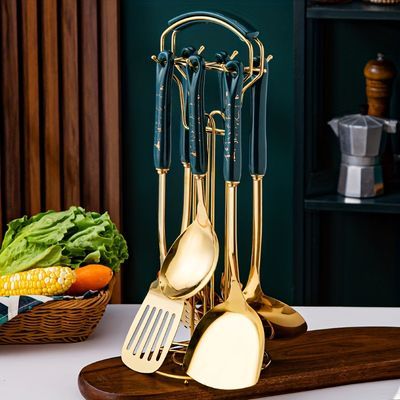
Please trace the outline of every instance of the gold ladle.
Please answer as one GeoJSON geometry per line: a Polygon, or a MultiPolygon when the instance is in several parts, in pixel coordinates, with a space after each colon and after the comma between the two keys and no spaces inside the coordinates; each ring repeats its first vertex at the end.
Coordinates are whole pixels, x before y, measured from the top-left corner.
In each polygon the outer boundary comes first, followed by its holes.
{"type": "Polygon", "coordinates": [[[264,352],[265,340],[262,322],[257,314],[247,303],[242,293],[237,273],[238,269],[237,248],[237,187],[240,181],[241,167],[240,121],[241,111],[241,91],[243,84],[243,65],[238,61],[229,61],[226,65],[228,70],[224,75],[224,91],[227,97],[225,126],[224,147],[225,211],[225,243],[227,260],[230,270],[230,290],[227,299],[207,312],[199,322],[192,336],[184,358],[183,366],[187,374],[200,383],[218,389],[239,389],[255,385],[258,381],[261,371],[264,352]]]}
{"type": "Polygon", "coordinates": [[[307,324],[301,315],[291,307],[279,300],[264,294],[261,288],[260,281],[260,270],[262,239],[262,179],[266,172],[267,160],[266,117],[268,72],[268,64],[267,70],[263,75],[252,87],[252,128],[250,140],[250,172],[253,182],[253,207],[252,250],[250,271],[248,281],[243,293],[248,303],[261,316],[264,326],[266,337],[273,338],[285,338],[297,336],[307,331],[307,324]]]}
{"type": "Polygon", "coordinates": [[[207,159],[204,102],[205,60],[198,54],[189,57],[186,70],[188,89],[189,134],[190,160],[191,170],[196,180],[197,204],[197,213],[193,222],[175,241],[167,253],[159,275],[160,288],[165,295],[172,299],[187,298],[192,296],[198,292],[207,284],[214,272],[218,261],[219,248],[217,236],[207,214],[203,197],[203,183],[207,168],[207,159]]]}

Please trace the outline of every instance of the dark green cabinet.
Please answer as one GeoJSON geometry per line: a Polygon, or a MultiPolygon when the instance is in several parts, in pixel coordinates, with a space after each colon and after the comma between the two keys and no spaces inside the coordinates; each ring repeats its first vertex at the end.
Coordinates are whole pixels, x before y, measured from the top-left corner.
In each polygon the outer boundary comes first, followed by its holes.
{"type": "MultiPolygon", "coordinates": [[[[304,82],[296,83],[296,124],[298,131],[296,150],[295,193],[295,235],[303,238],[295,244],[295,267],[299,297],[307,304],[329,305],[400,306],[400,194],[397,175],[395,170],[390,180],[386,181],[386,194],[379,198],[363,200],[346,200],[336,193],[336,187],[340,154],[337,140],[327,123],[331,118],[360,111],[360,106],[366,103],[363,69],[366,62],[382,52],[395,63],[400,73],[400,55],[398,44],[400,37],[400,7],[387,7],[371,6],[356,0],[350,4],[335,6],[314,6],[303,1],[295,2],[295,28],[300,34],[295,44],[296,58],[296,76],[304,76],[304,82]]],[[[391,106],[391,118],[400,118],[400,82],[398,78],[394,84],[391,106]]]]}

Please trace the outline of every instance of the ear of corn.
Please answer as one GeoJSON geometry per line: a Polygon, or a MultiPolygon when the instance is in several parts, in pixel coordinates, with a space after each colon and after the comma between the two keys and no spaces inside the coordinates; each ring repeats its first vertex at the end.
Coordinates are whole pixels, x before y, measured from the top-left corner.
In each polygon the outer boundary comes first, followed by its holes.
{"type": "Polygon", "coordinates": [[[55,266],[51,267],[43,268],[38,268],[8,275],[0,276],[0,296],[23,295],[45,295],[49,296],[63,294],[75,282],[76,278],[75,271],[68,267],[55,266]]]}

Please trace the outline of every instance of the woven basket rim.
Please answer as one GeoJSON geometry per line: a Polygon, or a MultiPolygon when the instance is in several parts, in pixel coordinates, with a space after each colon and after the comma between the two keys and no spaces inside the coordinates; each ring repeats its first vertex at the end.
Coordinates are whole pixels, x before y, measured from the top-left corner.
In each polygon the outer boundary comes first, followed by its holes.
{"type": "Polygon", "coordinates": [[[41,312],[44,308],[59,309],[79,309],[96,305],[101,305],[106,302],[107,304],[111,297],[113,289],[115,282],[115,278],[114,276],[105,289],[100,290],[99,292],[92,296],[88,298],[76,299],[77,298],[65,299],[55,299],[42,304],[36,306],[29,310],[14,317],[11,321],[20,317],[22,318],[26,313],[31,313],[37,311],[41,312]]]}

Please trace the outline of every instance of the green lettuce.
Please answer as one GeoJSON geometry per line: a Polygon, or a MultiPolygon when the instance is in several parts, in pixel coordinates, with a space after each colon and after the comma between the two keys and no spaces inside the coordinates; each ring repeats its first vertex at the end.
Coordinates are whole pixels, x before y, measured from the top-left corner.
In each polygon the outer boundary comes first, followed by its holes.
{"type": "Polygon", "coordinates": [[[64,265],[76,268],[83,264],[100,263],[110,267],[117,272],[121,263],[128,258],[128,252],[126,242],[107,213],[86,212],[83,208],[73,206],[68,210],[59,212],[49,211],[35,215],[29,218],[25,216],[10,222],[0,250],[0,276],[7,274],[23,271],[35,267],[46,267],[54,265],[64,265]]]}

